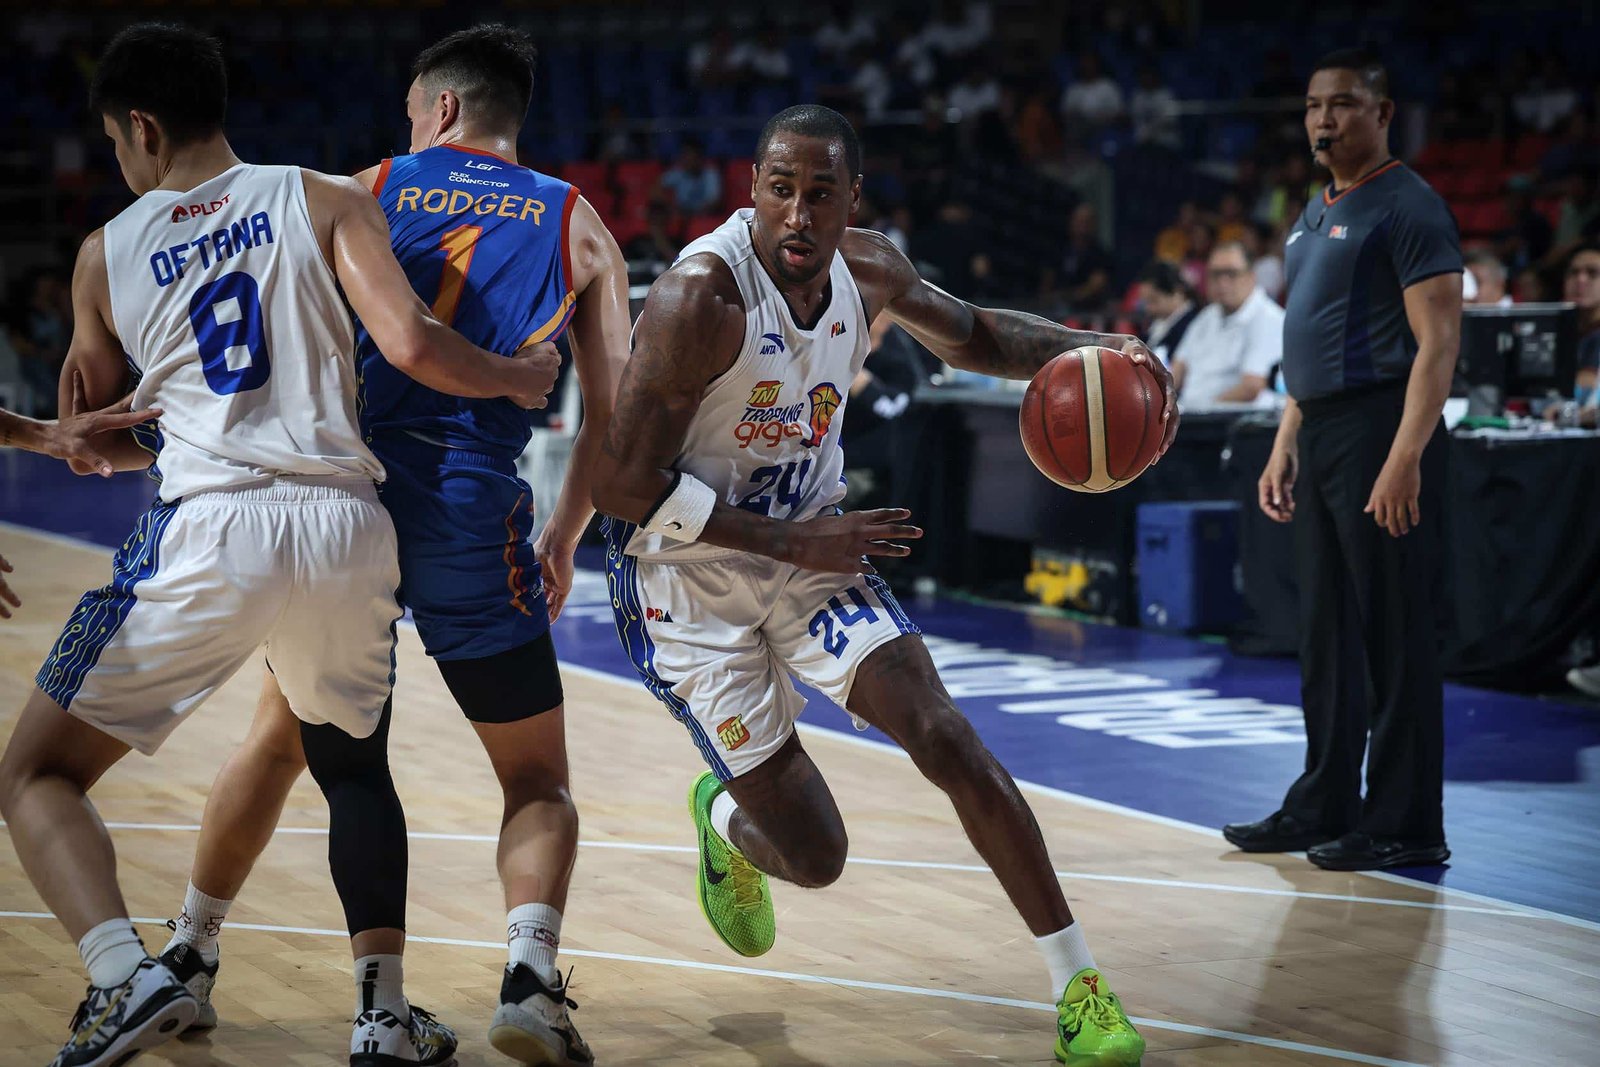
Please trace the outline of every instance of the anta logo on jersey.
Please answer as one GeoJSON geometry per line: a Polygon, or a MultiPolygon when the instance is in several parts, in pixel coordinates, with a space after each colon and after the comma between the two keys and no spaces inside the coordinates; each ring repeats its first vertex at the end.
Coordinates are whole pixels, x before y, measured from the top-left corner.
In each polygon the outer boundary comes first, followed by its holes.
{"type": "Polygon", "coordinates": [[[186,205],[180,204],[174,206],[169,220],[173,223],[178,223],[211,214],[219,210],[230,202],[231,194],[225,194],[219,199],[213,200],[208,203],[198,203],[186,205]]]}
{"type": "Polygon", "coordinates": [[[726,749],[732,752],[750,740],[750,733],[743,723],[741,717],[736,716],[726,720],[717,726],[717,736],[726,749]]]}
{"type": "Polygon", "coordinates": [[[781,354],[786,351],[782,337],[775,333],[767,333],[762,335],[763,344],[759,352],[760,355],[768,355],[781,354]]]}

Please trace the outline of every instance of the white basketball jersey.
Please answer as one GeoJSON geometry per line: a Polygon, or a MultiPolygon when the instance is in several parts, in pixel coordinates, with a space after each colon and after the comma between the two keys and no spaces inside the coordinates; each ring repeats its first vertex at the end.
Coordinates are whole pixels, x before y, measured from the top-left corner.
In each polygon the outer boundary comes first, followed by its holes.
{"type": "MultiPolygon", "coordinates": [[[[707,387],[675,466],[714,488],[727,504],[781,520],[805,520],[833,507],[845,494],[841,429],[850,387],[870,351],[869,325],[862,299],[842,254],[836,252],[829,271],[830,296],[809,328],[801,325],[754,252],[750,227],[753,209],[741,209],[719,228],[684,248],[678,259],[709,252],[726,261],[738,285],[746,312],[745,339],[731,367],[707,387]]],[[[675,541],[663,535],[637,533],[627,551],[642,558],[678,561],[712,559],[731,551],[716,546],[675,541]]]]}
{"type": "Polygon", "coordinates": [[[382,467],[364,443],[356,419],[356,377],[352,320],[311,226],[300,168],[241,164],[186,192],[157,190],[144,195],[104,227],[104,244],[114,328],[137,375],[134,409],[161,406],[156,463],[163,499],[171,502],[191,493],[266,481],[279,475],[383,477],[382,467]]]}

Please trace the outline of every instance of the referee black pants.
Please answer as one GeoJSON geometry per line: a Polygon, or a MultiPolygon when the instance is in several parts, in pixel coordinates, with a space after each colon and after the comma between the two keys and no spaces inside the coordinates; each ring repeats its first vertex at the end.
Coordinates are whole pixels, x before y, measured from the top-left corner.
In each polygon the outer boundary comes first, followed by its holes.
{"type": "Polygon", "coordinates": [[[1442,841],[1443,721],[1438,619],[1444,523],[1445,431],[1441,423],[1426,448],[1421,465],[1420,525],[1396,539],[1363,512],[1401,421],[1405,390],[1397,385],[1303,403],[1294,520],[1300,605],[1302,696],[1308,745],[1305,771],[1288,791],[1282,810],[1335,836],[1355,829],[1377,836],[1431,843],[1442,841]],[[1367,792],[1363,802],[1360,777],[1364,753],[1367,757],[1367,792]]]}

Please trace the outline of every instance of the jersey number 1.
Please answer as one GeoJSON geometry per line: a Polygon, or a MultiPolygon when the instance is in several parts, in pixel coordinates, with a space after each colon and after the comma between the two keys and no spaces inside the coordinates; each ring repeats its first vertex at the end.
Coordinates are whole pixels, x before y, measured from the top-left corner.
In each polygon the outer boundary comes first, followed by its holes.
{"type": "Polygon", "coordinates": [[[434,317],[446,325],[452,324],[462,295],[476,244],[483,231],[481,226],[463,225],[444,234],[439,244],[446,254],[437,297],[430,308],[434,317]]]}

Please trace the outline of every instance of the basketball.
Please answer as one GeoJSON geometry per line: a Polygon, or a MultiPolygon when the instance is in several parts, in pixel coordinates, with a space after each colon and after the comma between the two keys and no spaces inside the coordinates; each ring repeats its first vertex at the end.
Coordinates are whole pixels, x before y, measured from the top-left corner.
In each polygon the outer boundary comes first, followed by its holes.
{"type": "Polygon", "coordinates": [[[1117,350],[1089,345],[1060,354],[1039,370],[1028,386],[1020,411],[1020,433],[1026,452],[1039,471],[1059,485],[1078,492],[1101,493],[1126,485],[1148,468],[1156,456],[1165,430],[1161,418],[1164,399],[1155,375],[1117,350]]]}

